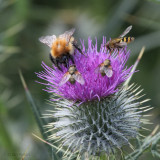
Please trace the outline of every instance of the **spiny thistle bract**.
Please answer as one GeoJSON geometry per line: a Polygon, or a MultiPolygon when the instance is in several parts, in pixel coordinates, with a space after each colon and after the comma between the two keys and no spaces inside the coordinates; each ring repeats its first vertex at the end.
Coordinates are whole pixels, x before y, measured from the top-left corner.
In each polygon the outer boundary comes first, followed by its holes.
{"type": "Polygon", "coordinates": [[[82,43],[82,50],[85,56],[76,51],[74,58],[76,67],[83,77],[85,81],[84,86],[78,83],[72,84],[68,82],[61,86],[58,85],[64,75],[68,70],[62,66],[63,72],[59,70],[53,64],[52,68],[47,66],[43,61],[42,65],[45,70],[37,74],[38,77],[48,82],[44,84],[47,86],[45,90],[52,94],[51,100],[54,106],[54,111],[47,114],[50,117],[57,118],[57,122],[51,122],[46,126],[50,131],[55,130],[48,138],[51,140],[56,140],[60,142],[59,148],[66,148],[65,156],[68,156],[78,152],[79,157],[83,157],[84,155],[91,156],[99,156],[102,154],[106,154],[115,153],[117,147],[119,149],[124,145],[130,144],[128,139],[135,138],[138,134],[138,130],[141,126],[141,113],[144,112],[146,107],[139,107],[144,102],[139,102],[139,100],[141,91],[137,92],[138,88],[133,85],[129,87],[124,86],[123,84],[133,73],[131,72],[132,66],[128,68],[125,65],[131,52],[123,49],[118,53],[116,50],[110,55],[108,50],[103,47],[106,42],[104,37],[99,53],[97,50],[97,41],[94,46],[90,37],[88,40],[88,49],[85,49],[84,43],[82,43]],[[111,63],[113,74],[110,78],[96,73],[95,70],[105,59],[109,59],[111,63]]]}

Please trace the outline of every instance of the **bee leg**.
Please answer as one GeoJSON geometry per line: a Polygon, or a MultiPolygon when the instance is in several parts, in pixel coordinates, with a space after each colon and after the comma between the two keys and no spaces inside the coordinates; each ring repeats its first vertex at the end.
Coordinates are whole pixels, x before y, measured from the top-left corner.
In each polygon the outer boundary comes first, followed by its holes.
{"type": "Polygon", "coordinates": [[[109,58],[110,58],[113,50],[110,48],[109,49],[109,58]]]}
{"type": "Polygon", "coordinates": [[[62,71],[61,67],[59,65],[59,59],[54,59],[51,55],[50,53],[50,57],[49,55],[51,62],[52,60],[52,62],[58,69],[62,71]]]}
{"type": "Polygon", "coordinates": [[[61,71],[63,71],[61,67],[60,66],[59,59],[56,59],[55,64],[56,67],[61,71]]]}
{"type": "Polygon", "coordinates": [[[111,56],[112,50],[110,47],[107,47],[108,51],[109,49],[109,55],[110,53],[109,58],[111,56]]]}
{"type": "Polygon", "coordinates": [[[61,63],[63,63],[63,64],[67,69],[68,67],[68,55],[63,55],[62,60],[61,58],[61,63]]]}
{"type": "Polygon", "coordinates": [[[66,63],[68,69],[69,67],[69,65],[70,55],[69,53],[66,57],[66,63]]]}
{"type": "MultiPolygon", "coordinates": [[[[71,56],[69,53],[68,58],[71,59],[72,63],[75,64],[72,54],[71,56]]],[[[68,59],[68,61],[69,61],[69,60],[68,59]]]]}
{"type": "Polygon", "coordinates": [[[49,57],[52,62],[58,69],[62,71],[62,70],[59,65],[59,60],[58,59],[54,59],[51,55],[50,53],[49,56],[49,57]]]}
{"type": "Polygon", "coordinates": [[[118,52],[118,56],[119,54],[119,48],[117,48],[118,52]]]}
{"type": "Polygon", "coordinates": [[[85,56],[86,56],[82,51],[78,45],[74,42],[72,43],[75,48],[82,54],[85,56]]]}
{"type": "Polygon", "coordinates": [[[50,53],[49,56],[49,57],[53,64],[55,65],[55,60],[51,55],[50,53]]]}
{"type": "Polygon", "coordinates": [[[66,68],[68,68],[68,58],[66,57],[63,63],[66,68]]]}
{"type": "Polygon", "coordinates": [[[121,48],[117,48],[118,51],[119,61],[121,61],[121,56],[120,58],[119,49],[121,48]]]}

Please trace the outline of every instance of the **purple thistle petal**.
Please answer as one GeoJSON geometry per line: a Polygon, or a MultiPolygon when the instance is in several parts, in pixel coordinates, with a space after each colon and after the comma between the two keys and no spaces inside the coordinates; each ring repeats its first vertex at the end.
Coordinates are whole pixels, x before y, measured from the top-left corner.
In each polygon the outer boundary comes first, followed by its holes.
{"type": "Polygon", "coordinates": [[[68,82],[61,86],[59,86],[59,82],[60,82],[63,76],[67,71],[66,67],[62,67],[63,71],[62,73],[58,68],[56,68],[53,64],[52,68],[48,66],[43,62],[42,61],[42,66],[45,70],[38,73],[36,73],[38,77],[48,82],[49,83],[41,83],[47,86],[45,91],[59,95],[60,97],[75,101],[82,101],[80,102],[90,101],[96,99],[100,100],[100,99],[108,96],[118,91],[117,87],[125,81],[125,80],[134,73],[130,73],[132,66],[128,68],[125,65],[129,57],[130,53],[130,51],[126,51],[126,47],[125,49],[121,49],[118,55],[118,52],[115,48],[115,50],[110,57],[109,51],[104,47],[105,42],[106,44],[106,39],[107,38],[103,37],[103,42],[101,45],[100,51],[98,53],[97,48],[97,39],[95,45],[92,44],[92,41],[89,37],[88,42],[88,49],[85,49],[84,42],[85,41],[81,41],[82,45],[82,50],[86,56],[86,57],[77,51],[74,57],[75,63],[78,70],[81,74],[85,81],[85,82],[84,86],[78,83],[72,84],[68,82]],[[106,59],[110,59],[112,67],[113,73],[112,77],[108,78],[107,76],[102,77],[101,74],[99,74],[95,73],[95,69],[106,59]]]}

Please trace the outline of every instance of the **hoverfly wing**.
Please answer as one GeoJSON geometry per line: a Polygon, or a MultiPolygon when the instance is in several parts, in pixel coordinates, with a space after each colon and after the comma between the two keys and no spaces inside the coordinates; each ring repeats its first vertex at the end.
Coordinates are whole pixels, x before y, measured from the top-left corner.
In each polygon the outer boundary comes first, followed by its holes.
{"type": "Polygon", "coordinates": [[[53,43],[56,39],[56,36],[54,35],[50,36],[44,36],[39,38],[39,40],[40,42],[45,44],[49,46],[51,48],[53,43]]]}
{"type": "Polygon", "coordinates": [[[95,73],[99,74],[99,72],[100,74],[103,69],[103,63],[99,64],[95,69],[95,73]]]}
{"type": "Polygon", "coordinates": [[[99,66],[97,67],[96,67],[94,71],[95,71],[96,74],[100,73],[100,66],[99,66]]]}
{"type": "Polygon", "coordinates": [[[126,42],[121,42],[119,43],[114,44],[117,46],[115,47],[122,47],[122,48],[128,45],[127,44],[126,42]]]}
{"type": "Polygon", "coordinates": [[[60,35],[59,38],[66,39],[67,41],[68,42],[69,42],[71,37],[74,33],[75,32],[75,28],[73,28],[65,32],[63,33],[65,34],[60,35]]]}
{"type": "Polygon", "coordinates": [[[79,83],[83,85],[84,85],[85,82],[84,79],[81,74],[80,74],[77,70],[75,74],[73,74],[73,78],[79,83]]]}
{"type": "Polygon", "coordinates": [[[112,77],[113,73],[112,67],[106,67],[108,68],[104,68],[104,71],[107,77],[110,77],[108,78],[112,77]]]}
{"type": "Polygon", "coordinates": [[[132,24],[131,26],[127,27],[125,30],[119,37],[123,37],[128,33],[129,33],[132,28],[132,24]]]}
{"type": "Polygon", "coordinates": [[[66,72],[62,78],[59,84],[59,86],[62,86],[64,84],[70,79],[71,75],[70,76],[69,72],[66,72]]]}

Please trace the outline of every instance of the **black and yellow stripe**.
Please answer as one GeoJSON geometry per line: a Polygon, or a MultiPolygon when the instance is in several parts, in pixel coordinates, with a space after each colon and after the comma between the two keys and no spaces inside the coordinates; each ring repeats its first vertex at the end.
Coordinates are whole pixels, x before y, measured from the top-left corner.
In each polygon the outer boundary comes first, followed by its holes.
{"type": "Polygon", "coordinates": [[[120,42],[124,42],[129,43],[132,41],[132,37],[123,37],[120,42]]]}

